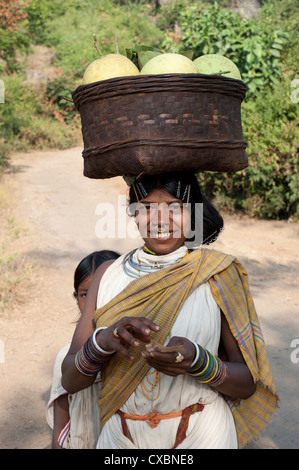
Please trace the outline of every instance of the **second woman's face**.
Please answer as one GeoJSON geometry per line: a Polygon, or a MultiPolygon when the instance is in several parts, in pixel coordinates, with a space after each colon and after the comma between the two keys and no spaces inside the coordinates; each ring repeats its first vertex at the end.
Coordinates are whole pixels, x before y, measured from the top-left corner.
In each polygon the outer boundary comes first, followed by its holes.
{"type": "Polygon", "coordinates": [[[162,189],[154,189],[147,197],[143,199],[137,204],[135,217],[139,231],[147,246],[150,250],[158,254],[167,254],[173,252],[184,244],[187,235],[190,229],[190,214],[183,202],[162,189]]]}
{"type": "Polygon", "coordinates": [[[76,296],[78,304],[79,309],[82,314],[82,312],[85,304],[86,296],[90,285],[91,283],[92,277],[90,274],[90,276],[80,283],[78,287],[78,292],[76,296]]]}

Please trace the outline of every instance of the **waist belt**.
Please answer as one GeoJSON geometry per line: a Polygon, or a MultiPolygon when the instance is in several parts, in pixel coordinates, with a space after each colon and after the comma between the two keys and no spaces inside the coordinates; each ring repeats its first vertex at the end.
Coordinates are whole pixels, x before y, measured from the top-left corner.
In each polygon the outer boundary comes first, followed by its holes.
{"type": "Polygon", "coordinates": [[[176,437],[173,449],[177,447],[185,439],[187,430],[188,429],[189,419],[191,415],[204,409],[204,405],[197,403],[188,407],[181,411],[164,414],[158,414],[158,412],[154,412],[146,415],[134,415],[126,413],[120,410],[117,411],[121,419],[122,430],[124,435],[134,443],[127,424],[125,420],[144,421],[152,428],[157,427],[161,420],[174,418],[181,416],[181,419],[177,430],[176,437]]]}

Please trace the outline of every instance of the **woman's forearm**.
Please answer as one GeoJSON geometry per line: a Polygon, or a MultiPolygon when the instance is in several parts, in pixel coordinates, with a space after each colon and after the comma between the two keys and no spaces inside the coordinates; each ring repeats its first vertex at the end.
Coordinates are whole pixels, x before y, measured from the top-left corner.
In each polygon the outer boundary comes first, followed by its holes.
{"type": "Polygon", "coordinates": [[[235,360],[223,361],[199,345],[196,345],[197,352],[192,366],[187,372],[198,382],[207,384],[216,389],[223,394],[233,398],[248,399],[255,391],[256,387],[251,374],[244,360],[235,360]]]}
{"type": "Polygon", "coordinates": [[[62,364],[62,386],[68,393],[72,394],[89,387],[93,384],[96,378],[96,374],[92,376],[87,376],[82,374],[77,368],[75,364],[75,358],[76,354],[68,353],[65,358],[62,364]]]}
{"type": "Polygon", "coordinates": [[[98,334],[106,327],[102,327],[95,330],[93,334],[88,338],[78,352],[75,354],[70,350],[62,364],[62,373],[63,381],[62,383],[64,387],[70,394],[86,388],[93,384],[97,375],[105,364],[114,356],[115,351],[106,351],[102,349],[98,343],[98,334]]]}
{"type": "Polygon", "coordinates": [[[91,338],[95,331],[94,318],[94,314],[96,307],[98,290],[101,278],[108,267],[113,261],[107,261],[98,268],[94,275],[88,291],[82,315],[75,330],[70,349],[62,364],[62,384],[64,388],[68,393],[72,394],[91,386],[94,382],[103,362],[102,357],[98,358],[94,356],[90,358],[90,366],[87,371],[87,376],[82,372],[82,368],[78,368],[78,361],[76,361],[76,357],[82,349],[91,338]],[[91,372],[94,365],[94,373],[91,372]],[[99,366],[97,369],[97,362],[99,362],[99,366]]]}
{"type": "Polygon", "coordinates": [[[53,407],[54,423],[53,427],[52,444],[52,449],[62,449],[58,441],[61,433],[70,420],[69,409],[68,394],[63,394],[54,400],[53,407]]]}
{"type": "Polygon", "coordinates": [[[226,362],[225,365],[227,369],[227,377],[221,385],[215,387],[219,392],[230,397],[235,398],[246,399],[250,397],[256,391],[256,386],[254,382],[250,372],[246,364],[242,363],[238,363],[226,362]]]}

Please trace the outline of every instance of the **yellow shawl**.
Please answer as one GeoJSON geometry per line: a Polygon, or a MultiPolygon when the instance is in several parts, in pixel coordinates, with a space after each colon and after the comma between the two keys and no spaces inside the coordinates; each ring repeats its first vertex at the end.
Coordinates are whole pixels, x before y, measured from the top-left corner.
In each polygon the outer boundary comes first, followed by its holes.
{"type": "MultiPolygon", "coordinates": [[[[193,252],[178,263],[132,281],[121,293],[95,312],[96,326],[109,326],[124,316],[146,317],[158,324],[161,330],[155,334],[155,339],[163,344],[172,327],[185,300],[200,285],[209,282],[213,297],[224,314],[257,386],[255,394],[246,400],[227,400],[234,416],[238,437],[239,447],[243,447],[249,439],[257,438],[278,406],[278,398],[269,366],[262,334],[251,295],[249,290],[247,273],[237,259],[213,250],[201,249],[193,252]]],[[[116,412],[132,393],[146,373],[149,367],[140,354],[144,348],[142,344],[139,348],[130,350],[135,357],[134,361],[125,360],[121,355],[116,354],[102,370],[103,388],[100,393],[99,403],[102,426],[116,412]]]]}

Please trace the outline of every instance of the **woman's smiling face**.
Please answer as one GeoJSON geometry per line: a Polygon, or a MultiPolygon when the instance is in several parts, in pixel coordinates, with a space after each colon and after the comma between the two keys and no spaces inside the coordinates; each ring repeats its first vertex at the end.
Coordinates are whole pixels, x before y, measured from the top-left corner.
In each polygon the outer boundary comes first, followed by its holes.
{"type": "Polygon", "coordinates": [[[190,229],[190,215],[184,203],[179,199],[176,198],[163,189],[154,189],[144,198],[137,203],[135,216],[137,225],[140,233],[145,242],[146,246],[152,251],[158,254],[167,254],[173,252],[184,244],[186,237],[190,229]]]}

